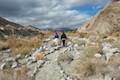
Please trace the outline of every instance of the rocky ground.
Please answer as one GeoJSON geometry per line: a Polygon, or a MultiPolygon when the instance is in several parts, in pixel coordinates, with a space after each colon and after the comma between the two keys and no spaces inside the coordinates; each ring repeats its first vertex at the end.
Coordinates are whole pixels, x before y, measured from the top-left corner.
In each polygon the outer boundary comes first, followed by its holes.
{"type": "MultiPolygon", "coordinates": [[[[114,71],[113,70],[114,68],[108,64],[107,64],[113,55],[114,56],[119,55],[120,51],[120,48],[118,47],[113,47],[111,43],[107,41],[100,42],[100,46],[101,46],[98,52],[94,52],[94,48],[95,50],[98,45],[98,42],[94,42],[87,38],[83,38],[75,37],[72,36],[68,42],[66,47],[56,46],[51,46],[51,41],[49,38],[44,40],[43,46],[40,46],[40,48],[33,48],[31,52],[28,54],[24,56],[23,56],[19,54],[15,56],[14,57],[9,54],[11,54],[11,50],[10,49],[3,51],[0,52],[0,80],[120,80],[119,76],[116,76],[118,77],[112,75],[114,71]],[[98,73],[91,68],[91,64],[96,65],[97,60],[98,60],[108,65],[104,67],[104,71],[98,73]],[[88,60],[92,61],[94,63],[92,63],[86,68],[85,69],[87,63],[83,64],[82,63],[82,62],[86,62],[88,60]],[[86,52],[85,54],[85,51],[89,50],[88,46],[93,48],[92,49],[91,51],[90,50],[87,52],[92,52],[93,53],[89,53],[89,56],[86,52]],[[82,56],[85,55],[87,54],[87,58],[82,56]],[[83,67],[82,68],[78,65],[81,65],[81,63],[83,67]],[[85,70],[88,70],[86,73],[85,70]],[[81,73],[83,72],[85,72],[85,73],[81,73]],[[91,57],[92,55],[92,59],[91,57]]],[[[119,59],[117,64],[118,72],[119,70],[119,65],[120,67],[119,59]]],[[[108,38],[104,39],[107,40],[107,39],[108,38]]],[[[112,38],[115,39],[117,38],[112,38]]]]}

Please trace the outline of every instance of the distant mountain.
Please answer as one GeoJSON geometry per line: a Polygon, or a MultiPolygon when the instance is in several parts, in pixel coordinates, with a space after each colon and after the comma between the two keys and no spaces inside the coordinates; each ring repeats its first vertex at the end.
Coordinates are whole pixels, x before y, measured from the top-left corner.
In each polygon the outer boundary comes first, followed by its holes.
{"type": "Polygon", "coordinates": [[[69,28],[65,27],[63,28],[48,28],[43,30],[53,31],[64,32],[72,31],[76,31],[78,29],[76,28],[69,28]]]}
{"type": "Polygon", "coordinates": [[[32,36],[37,35],[41,33],[41,30],[32,26],[28,26],[26,27],[21,25],[7,20],[1,17],[0,18],[0,37],[5,37],[13,35],[22,36],[32,36]]]}
{"type": "Polygon", "coordinates": [[[82,27],[77,30],[80,32],[85,32],[83,31],[90,32],[94,32],[102,34],[107,34],[115,32],[120,32],[120,0],[113,0],[113,2],[111,3],[106,7],[102,10],[95,15],[97,16],[95,16],[82,27]]]}
{"type": "Polygon", "coordinates": [[[10,26],[15,28],[16,26],[17,28],[20,27],[24,27],[22,25],[12,22],[9,21],[1,17],[0,18],[0,27],[4,27],[2,26],[7,27],[7,25],[12,25],[10,26]]]}

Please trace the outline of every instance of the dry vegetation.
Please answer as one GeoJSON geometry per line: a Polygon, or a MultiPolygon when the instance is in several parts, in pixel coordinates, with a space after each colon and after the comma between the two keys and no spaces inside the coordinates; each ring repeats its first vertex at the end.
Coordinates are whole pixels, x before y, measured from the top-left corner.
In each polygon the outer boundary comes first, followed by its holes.
{"type": "Polygon", "coordinates": [[[7,41],[8,44],[12,50],[12,52],[16,54],[20,53],[21,54],[25,54],[29,53],[32,49],[32,48],[36,48],[40,47],[42,41],[41,38],[37,37],[27,38],[21,39],[17,39],[13,37],[14,38],[9,38],[7,41]]]}
{"type": "Polygon", "coordinates": [[[76,32],[67,32],[68,37],[69,36],[73,36],[76,37],[74,36],[81,38],[88,38],[89,37],[89,33],[85,32],[78,32],[80,33],[76,32]]]}
{"type": "Polygon", "coordinates": [[[87,46],[83,51],[81,54],[81,60],[83,60],[84,62],[85,59],[88,60],[95,57],[93,56],[101,50],[100,46],[87,46]]]}
{"type": "Polygon", "coordinates": [[[78,59],[76,63],[78,64],[76,64],[73,72],[77,73],[77,75],[78,73],[80,77],[83,78],[95,75],[101,74],[106,72],[107,64],[106,62],[100,59],[95,58],[95,56],[94,55],[100,51],[100,47],[96,46],[98,47],[94,46],[95,47],[89,47],[85,48],[83,52],[82,51],[81,56],[79,60],[78,59]]]}
{"type": "Polygon", "coordinates": [[[112,72],[114,77],[118,80],[120,80],[119,73],[120,75],[120,68],[119,70],[120,66],[119,68],[120,64],[120,55],[118,54],[113,55],[110,59],[109,62],[107,62],[104,60],[100,58],[97,58],[94,56],[95,54],[100,52],[102,47],[101,48],[101,43],[106,42],[110,43],[114,48],[120,48],[120,38],[118,34],[119,33],[114,33],[114,35],[112,34],[111,36],[104,38],[103,36],[102,38],[100,34],[98,37],[98,39],[96,35],[94,36],[95,35],[90,35],[88,39],[90,40],[90,43],[95,43],[95,45],[93,45],[87,44],[87,45],[84,49],[80,54],[80,58],[77,61],[74,67],[73,73],[74,72],[80,75],[81,78],[89,77],[95,75],[103,74],[107,72],[112,72]],[[111,70],[112,67],[113,70],[111,70]],[[110,66],[111,68],[109,68],[110,66]]]}
{"type": "Polygon", "coordinates": [[[28,69],[24,66],[15,70],[8,70],[0,71],[0,80],[31,80],[31,78],[28,78],[27,74],[26,74],[28,69]]]}
{"type": "Polygon", "coordinates": [[[36,48],[40,47],[41,43],[42,45],[42,40],[43,36],[39,35],[41,36],[30,37],[26,37],[18,38],[15,36],[11,36],[7,38],[6,39],[1,41],[3,44],[4,42],[4,44],[1,49],[2,51],[3,49],[4,48],[10,48],[12,52],[12,56],[13,55],[21,54],[24,55],[28,53],[33,49],[31,48],[36,48]]]}
{"type": "Polygon", "coordinates": [[[95,59],[94,55],[100,51],[100,47],[98,46],[89,46],[85,48],[81,54],[81,56],[79,60],[77,61],[77,65],[75,67],[75,71],[78,75],[79,73],[81,77],[87,77],[95,74],[100,72],[101,69],[104,65],[105,64],[100,61],[96,59],[95,59]]]}

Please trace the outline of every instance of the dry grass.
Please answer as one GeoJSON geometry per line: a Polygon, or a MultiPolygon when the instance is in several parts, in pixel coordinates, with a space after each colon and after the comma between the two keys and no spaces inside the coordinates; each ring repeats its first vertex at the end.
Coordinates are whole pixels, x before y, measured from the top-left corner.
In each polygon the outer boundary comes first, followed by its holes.
{"type": "Polygon", "coordinates": [[[99,46],[97,47],[98,46],[94,47],[93,46],[91,47],[89,46],[85,48],[81,54],[81,56],[79,60],[78,59],[74,67],[73,72],[74,72],[80,75],[80,77],[84,78],[87,77],[95,75],[102,74],[107,72],[111,72],[112,71],[114,77],[115,76],[117,78],[119,78],[118,80],[120,79],[119,74],[120,74],[120,68],[119,70],[120,66],[119,68],[120,64],[120,54],[116,54],[111,57],[109,61],[109,62],[104,61],[106,60],[101,60],[99,57],[99,59],[94,57],[94,53],[95,54],[97,53],[101,50],[99,46]],[[113,72],[111,69],[112,68],[113,68],[113,72]],[[110,66],[111,68],[109,68],[110,66]]]}
{"type": "Polygon", "coordinates": [[[23,66],[24,67],[19,68],[16,70],[8,70],[0,71],[0,80],[31,80],[27,75],[27,69],[28,71],[27,67],[23,66]]]}
{"type": "Polygon", "coordinates": [[[77,66],[76,65],[74,69],[76,73],[80,75],[80,76],[84,78],[87,77],[99,74],[105,73],[105,68],[106,70],[107,64],[105,62],[98,59],[92,58],[94,59],[89,59],[88,61],[88,59],[84,61],[79,60],[79,63],[78,61],[77,66]]]}
{"type": "Polygon", "coordinates": [[[93,58],[95,54],[99,52],[101,49],[101,47],[99,46],[87,46],[81,54],[81,60],[85,61],[83,60],[85,59],[89,59],[93,58]]]}
{"type": "Polygon", "coordinates": [[[100,47],[98,46],[89,46],[85,48],[83,52],[82,52],[79,61],[78,59],[76,63],[78,64],[75,65],[74,72],[75,72],[81,76],[82,77],[87,77],[102,73],[103,71],[104,73],[104,69],[105,69],[107,65],[106,62],[101,60],[94,57],[94,55],[100,51],[100,47]]]}
{"type": "Polygon", "coordinates": [[[36,36],[37,37],[29,37],[19,38],[12,36],[8,38],[7,39],[6,41],[8,45],[11,49],[13,54],[13,55],[20,54],[24,55],[29,53],[32,49],[32,48],[36,48],[40,46],[42,41],[40,37],[36,36]]]}
{"type": "Polygon", "coordinates": [[[88,38],[89,37],[89,33],[85,32],[80,32],[79,35],[80,38],[88,38]]]}
{"type": "Polygon", "coordinates": [[[114,34],[113,32],[111,36],[118,37],[120,37],[120,32],[114,32],[114,34]]]}
{"type": "Polygon", "coordinates": [[[114,48],[120,48],[120,38],[118,37],[111,37],[109,38],[107,40],[107,38],[102,41],[102,42],[106,42],[111,44],[114,48]]]}
{"type": "Polygon", "coordinates": [[[0,40],[0,51],[4,50],[9,48],[8,44],[3,40],[0,40]]]}
{"type": "Polygon", "coordinates": [[[108,64],[115,68],[119,67],[120,65],[120,54],[116,54],[112,56],[109,61],[108,64]]]}

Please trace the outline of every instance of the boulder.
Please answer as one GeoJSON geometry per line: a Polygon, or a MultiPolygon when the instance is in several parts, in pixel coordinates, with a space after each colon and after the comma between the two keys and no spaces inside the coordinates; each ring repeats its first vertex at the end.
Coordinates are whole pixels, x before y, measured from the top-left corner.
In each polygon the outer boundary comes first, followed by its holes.
{"type": "Polygon", "coordinates": [[[103,49],[102,47],[102,54],[106,57],[104,58],[108,61],[111,56],[116,53],[120,51],[118,48],[112,48],[112,45],[108,43],[103,43],[102,45],[103,49]]]}

